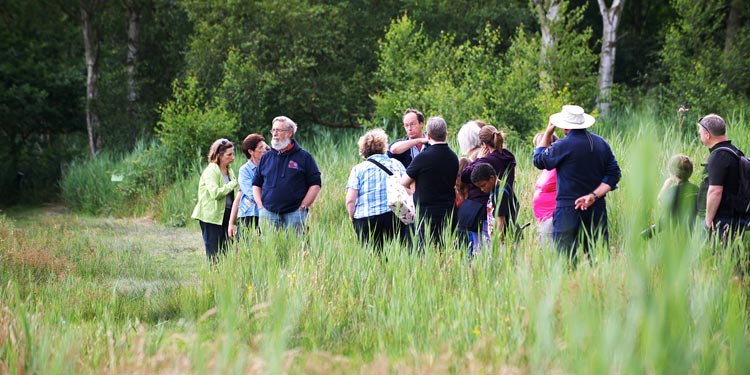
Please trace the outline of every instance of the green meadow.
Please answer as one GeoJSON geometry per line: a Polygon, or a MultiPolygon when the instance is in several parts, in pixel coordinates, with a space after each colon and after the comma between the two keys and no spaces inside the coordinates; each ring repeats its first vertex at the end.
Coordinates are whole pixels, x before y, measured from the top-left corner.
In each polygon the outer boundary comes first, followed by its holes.
{"type": "MultiPolygon", "coordinates": [[[[624,115],[615,122],[597,124],[589,130],[606,138],[613,147],[624,175],[618,189],[607,195],[611,237],[609,245],[600,244],[591,259],[574,267],[552,251],[540,247],[530,226],[519,240],[497,245],[468,261],[465,252],[453,247],[428,248],[422,256],[395,243],[386,244],[384,257],[377,257],[357,242],[344,208],[345,184],[351,167],[360,161],[355,143],[364,130],[308,132],[299,142],[315,156],[323,174],[323,187],[309,217],[309,231],[303,239],[276,232],[239,240],[218,267],[208,267],[198,226],[189,219],[204,158],[179,167],[193,172],[173,180],[161,191],[137,190],[123,194],[109,176],[121,166],[119,158],[105,155],[89,163],[71,166],[62,185],[65,205],[7,210],[0,218],[0,374],[207,374],[590,374],[750,374],[750,339],[748,325],[748,281],[735,266],[745,250],[730,252],[706,242],[700,230],[688,233],[667,229],[648,241],[639,234],[653,222],[657,193],[666,175],[664,164],[673,153],[687,153],[697,166],[691,182],[698,183],[708,151],[699,141],[694,123],[684,124],[671,115],[658,116],[646,111],[624,115]]],[[[532,222],[531,197],[538,170],[533,167],[531,141],[509,135],[507,144],[518,160],[516,190],[522,205],[520,223],[532,222]]],[[[743,151],[750,148],[749,124],[743,113],[728,114],[729,136],[743,151]]],[[[244,161],[239,156],[232,166],[237,170],[244,161]]]]}

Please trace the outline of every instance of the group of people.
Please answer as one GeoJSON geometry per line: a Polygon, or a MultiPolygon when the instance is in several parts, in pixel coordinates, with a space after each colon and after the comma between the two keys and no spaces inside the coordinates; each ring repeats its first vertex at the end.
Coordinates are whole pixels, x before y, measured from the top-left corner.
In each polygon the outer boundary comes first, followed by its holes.
{"type": "MultiPolygon", "coordinates": [[[[410,246],[416,240],[420,250],[428,243],[443,246],[446,232],[456,232],[461,247],[473,254],[491,245],[493,238],[502,242],[517,232],[518,200],[514,191],[516,158],[505,146],[505,135],[494,127],[476,119],[464,124],[457,135],[463,157],[459,158],[447,143],[448,128],[444,119],[438,116],[427,119],[419,110],[407,109],[401,119],[407,136],[390,143],[383,129],[367,131],[358,141],[359,155],[366,160],[352,167],[346,186],[345,206],[359,240],[379,251],[386,240],[397,239],[410,246]],[[414,224],[403,224],[388,205],[388,178],[396,178],[412,196],[417,210],[414,224]]],[[[248,159],[236,179],[229,165],[234,159],[233,143],[225,139],[215,140],[208,154],[209,164],[200,177],[197,203],[192,217],[200,221],[207,256],[213,263],[218,253],[226,249],[228,239],[238,235],[238,227],[257,231],[259,227],[288,227],[299,233],[304,233],[307,215],[321,188],[320,172],[314,158],[293,139],[298,127],[291,119],[281,116],[273,119],[271,148],[261,134],[249,134],[242,143],[242,151],[248,159]]],[[[609,241],[606,194],[617,188],[622,173],[611,147],[604,139],[588,130],[596,120],[577,105],[564,105],[561,112],[551,115],[546,130],[534,137],[533,165],[541,171],[535,185],[533,209],[539,241],[573,260],[589,252],[593,243],[609,241]],[[555,132],[559,128],[565,136],[559,139],[555,132]]],[[[669,161],[670,175],[660,193],[660,200],[667,208],[658,225],[679,217],[682,223],[688,223],[701,213],[706,228],[720,230],[723,234],[745,230],[749,218],[735,210],[731,192],[737,192],[740,151],[726,138],[726,124],[720,116],[711,113],[698,122],[700,139],[711,151],[700,189],[689,183],[693,165],[687,156],[677,155],[669,161]]]]}
{"type": "Polygon", "coordinates": [[[267,145],[263,136],[259,134],[249,134],[240,146],[249,161],[240,168],[238,180],[229,165],[234,159],[234,145],[228,139],[219,139],[212,144],[208,156],[209,164],[201,175],[198,188],[198,201],[191,216],[200,222],[207,258],[214,264],[220,252],[226,251],[229,239],[235,237],[243,230],[257,230],[262,226],[291,229],[298,233],[305,232],[309,208],[315,200],[321,188],[321,175],[315,160],[310,153],[300,147],[294,136],[297,131],[297,124],[286,116],[273,118],[271,132],[271,148],[267,145]]]}
{"type": "MultiPolygon", "coordinates": [[[[359,141],[360,153],[366,160],[352,169],[347,185],[347,210],[361,241],[380,247],[386,238],[410,238],[409,233],[416,233],[420,248],[427,242],[443,244],[443,232],[455,230],[462,247],[468,249],[470,256],[492,244],[493,237],[501,242],[518,232],[517,218],[519,207],[515,191],[516,159],[512,152],[505,148],[505,135],[494,127],[476,119],[464,124],[457,135],[463,157],[459,158],[447,145],[447,125],[441,117],[425,118],[419,110],[409,109],[404,112],[403,123],[407,136],[388,145],[385,133],[378,129],[367,132],[359,141]],[[414,227],[400,223],[387,205],[386,177],[372,160],[388,164],[394,174],[401,174],[401,184],[412,191],[417,211],[414,227]]],[[[535,138],[534,166],[543,170],[538,181],[534,198],[534,209],[540,240],[556,244],[561,251],[573,258],[582,232],[587,232],[589,240],[583,244],[584,252],[588,251],[588,245],[601,236],[608,237],[605,195],[617,186],[621,176],[619,165],[609,145],[600,137],[585,130],[596,122],[578,106],[564,106],[562,111],[551,116],[547,130],[535,138]],[[558,141],[553,132],[559,127],[567,137],[558,141]]]]}

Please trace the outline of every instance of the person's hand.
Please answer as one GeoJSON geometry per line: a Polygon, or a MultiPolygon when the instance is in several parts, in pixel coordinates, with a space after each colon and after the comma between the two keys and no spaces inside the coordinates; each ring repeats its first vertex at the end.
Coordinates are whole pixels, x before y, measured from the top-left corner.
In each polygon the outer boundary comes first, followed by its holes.
{"type": "Polygon", "coordinates": [[[235,238],[236,233],[237,235],[236,227],[234,224],[230,223],[228,227],[228,234],[229,238],[235,238]]]}
{"type": "Polygon", "coordinates": [[[583,211],[587,210],[590,206],[594,204],[595,200],[596,200],[592,194],[587,194],[576,199],[575,202],[575,209],[578,210],[583,210],[583,211]]]}
{"type": "Polygon", "coordinates": [[[236,179],[234,179],[232,180],[227,184],[233,189],[236,188],[238,185],[238,181],[236,179]]]}
{"type": "Polygon", "coordinates": [[[713,229],[713,223],[712,219],[710,222],[707,218],[704,222],[705,227],[709,230],[709,231],[713,229]]]}
{"type": "Polygon", "coordinates": [[[549,121],[548,126],[546,130],[546,133],[551,134],[549,135],[553,134],[556,128],[556,127],[551,121],[550,123],[549,121]]]}

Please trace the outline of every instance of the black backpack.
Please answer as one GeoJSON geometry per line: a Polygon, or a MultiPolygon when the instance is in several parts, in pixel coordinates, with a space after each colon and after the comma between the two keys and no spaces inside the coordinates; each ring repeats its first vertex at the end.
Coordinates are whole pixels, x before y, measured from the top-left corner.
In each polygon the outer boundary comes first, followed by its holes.
{"type": "Polygon", "coordinates": [[[739,163],[738,182],[738,187],[736,192],[730,197],[735,214],[744,215],[750,215],[750,159],[743,155],[738,154],[735,150],[727,147],[719,147],[714,151],[725,150],[729,152],[733,155],[738,158],[739,163]]]}

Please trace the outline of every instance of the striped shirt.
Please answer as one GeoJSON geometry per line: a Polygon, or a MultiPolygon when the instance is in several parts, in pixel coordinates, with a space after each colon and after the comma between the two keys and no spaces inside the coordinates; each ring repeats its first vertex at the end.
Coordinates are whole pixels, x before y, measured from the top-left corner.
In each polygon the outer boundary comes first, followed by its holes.
{"type": "MultiPolygon", "coordinates": [[[[389,211],[387,204],[387,189],[386,180],[389,175],[376,165],[368,161],[365,161],[352,168],[346,187],[348,189],[353,189],[359,191],[355,204],[354,218],[357,219],[380,215],[389,211]]],[[[369,158],[379,162],[400,178],[405,173],[405,169],[402,163],[395,159],[388,158],[385,154],[375,154],[369,158]]]]}

